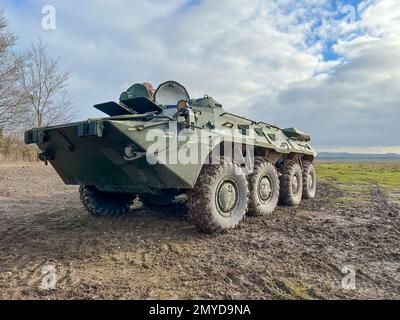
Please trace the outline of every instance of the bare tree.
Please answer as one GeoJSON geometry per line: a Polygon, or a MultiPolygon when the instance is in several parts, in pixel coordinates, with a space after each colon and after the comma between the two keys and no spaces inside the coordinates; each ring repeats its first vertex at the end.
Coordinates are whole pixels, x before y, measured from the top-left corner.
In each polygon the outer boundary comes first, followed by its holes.
{"type": "Polygon", "coordinates": [[[12,50],[16,40],[14,33],[8,31],[7,26],[7,21],[4,15],[4,11],[0,9],[0,133],[3,133],[6,127],[11,127],[17,123],[23,117],[26,110],[18,86],[18,77],[23,67],[24,58],[13,53],[12,50]]]}
{"type": "Polygon", "coordinates": [[[37,127],[47,126],[69,121],[71,120],[73,116],[70,97],[66,89],[70,76],[69,72],[60,69],[59,62],[59,58],[54,60],[48,57],[46,45],[40,39],[35,43],[31,44],[26,53],[27,61],[23,70],[20,74],[19,82],[21,86],[22,93],[22,97],[32,113],[32,117],[37,127]]]}

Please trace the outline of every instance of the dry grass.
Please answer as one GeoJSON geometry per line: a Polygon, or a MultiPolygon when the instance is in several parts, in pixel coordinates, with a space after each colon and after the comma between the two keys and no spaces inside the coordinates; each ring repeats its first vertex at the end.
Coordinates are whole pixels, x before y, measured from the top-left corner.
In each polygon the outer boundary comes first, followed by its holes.
{"type": "Polygon", "coordinates": [[[37,150],[36,146],[27,145],[19,138],[11,136],[8,136],[0,138],[0,161],[7,161],[14,162],[18,161],[31,162],[37,161],[37,154],[38,150],[37,150]]]}

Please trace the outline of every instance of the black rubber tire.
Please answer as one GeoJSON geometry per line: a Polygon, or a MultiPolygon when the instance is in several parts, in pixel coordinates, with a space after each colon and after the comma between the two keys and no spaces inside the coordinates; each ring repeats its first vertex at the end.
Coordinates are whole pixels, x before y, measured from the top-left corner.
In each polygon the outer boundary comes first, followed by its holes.
{"type": "Polygon", "coordinates": [[[312,162],[308,161],[304,161],[303,164],[303,193],[302,195],[303,199],[314,199],[316,194],[316,175],[315,168],[312,162]]]}
{"type": "Polygon", "coordinates": [[[273,212],[276,208],[278,203],[279,197],[279,176],[276,167],[266,159],[260,157],[256,157],[254,164],[254,169],[252,173],[248,175],[249,193],[249,206],[247,214],[253,216],[260,216],[269,214],[273,212]],[[261,198],[260,189],[260,181],[263,177],[267,177],[269,180],[270,186],[272,190],[271,194],[269,198],[264,200],[261,198]]]}
{"type": "Polygon", "coordinates": [[[175,200],[175,196],[173,195],[166,194],[161,195],[145,194],[141,194],[139,195],[138,196],[139,200],[143,203],[144,206],[149,207],[153,207],[166,206],[171,204],[175,200]]]}
{"type": "Polygon", "coordinates": [[[113,216],[120,215],[128,213],[135,197],[135,196],[127,194],[111,193],[99,191],[99,190],[92,186],[80,186],[79,191],[80,195],[80,199],[82,203],[88,212],[96,216],[113,216]]]}
{"type": "Polygon", "coordinates": [[[244,217],[248,206],[248,185],[246,177],[242,169],[237,165],[229,161],[223,159],[220,164],[208,165],[204,165],[193,189],[188,192],[188,200],[187,204],[189,220],[196,225],[199,230],[206,233],[223,232],[236,228],[244,217]],[[218,208],[217,199],[217,193],[223,182],[228,181],[233,182],[234,186],[237,190],[237,196],[230,216],[224,216],[218,208]]]}
{"type": "Polygon", "coordinates": [[[280,203],[291,206],[296,206],[300,204],[302,199],[303,179],[302,171],[300,165],[296,162],[292,160],[289,160],[284,162],[282,175],[280,178],[280,203]],[[296,190],[294,189],[293,182],[295,178],[297,181],[297,186],[296,190]]]}

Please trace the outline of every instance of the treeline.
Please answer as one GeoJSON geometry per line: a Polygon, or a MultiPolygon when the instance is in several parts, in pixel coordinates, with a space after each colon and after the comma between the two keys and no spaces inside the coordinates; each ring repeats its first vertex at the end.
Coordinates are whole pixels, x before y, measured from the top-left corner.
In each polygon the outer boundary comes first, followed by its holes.
{"type": "Polygon", "coordinates": [[[31,161],[36,160],[36,148],[25,145],[23,141],[23,133],[27,128],[36,127],[42,127],[70,121],[72,117],[72,111],[71,100],[67,89],[70,73],[60,68],[59,59],[52,59],[47,54],[47,47],[41,39],[32,42],[28,47],[21,50],[16,49],[17,36],[9,29],[4,10],[0,10],[0,160],[23,161],[31,161]]]}

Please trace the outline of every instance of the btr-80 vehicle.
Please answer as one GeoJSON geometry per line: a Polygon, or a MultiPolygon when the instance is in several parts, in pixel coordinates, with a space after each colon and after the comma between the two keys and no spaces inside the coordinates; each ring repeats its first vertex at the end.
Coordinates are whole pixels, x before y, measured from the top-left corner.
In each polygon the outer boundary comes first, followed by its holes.
{"type": "Polygon", "coordinates": [[[127,213],[136,197],[146,206],[165,205],[172,202],[177,195],[186,194],[189,219],[203,232],[218,232],[235,228],[246,215],[254,216],[267,215],[274,211],[278,203],[296,207],[303,199],[315,198],[316,189],[316,177],[313,161],[317,155],[309,143],[311,137],[293,128],[282,129],[274,125],[249,119],[224,110],[223,106],[207,95],[197,99],[191,99],[186,89],[176,81],[166,81],[154,91],[149,83],[135,84],[121,94],[119,101],[100,104],[93,106],[109,116],[104,118],[89,119],[85,121],[30,130],[25,133],[25,143],[37,144],[40,150],[39,159],[51,164],[67,185],[79,185],[80,199],[89,213],[101,216],[112,216],[127,213]]]}

